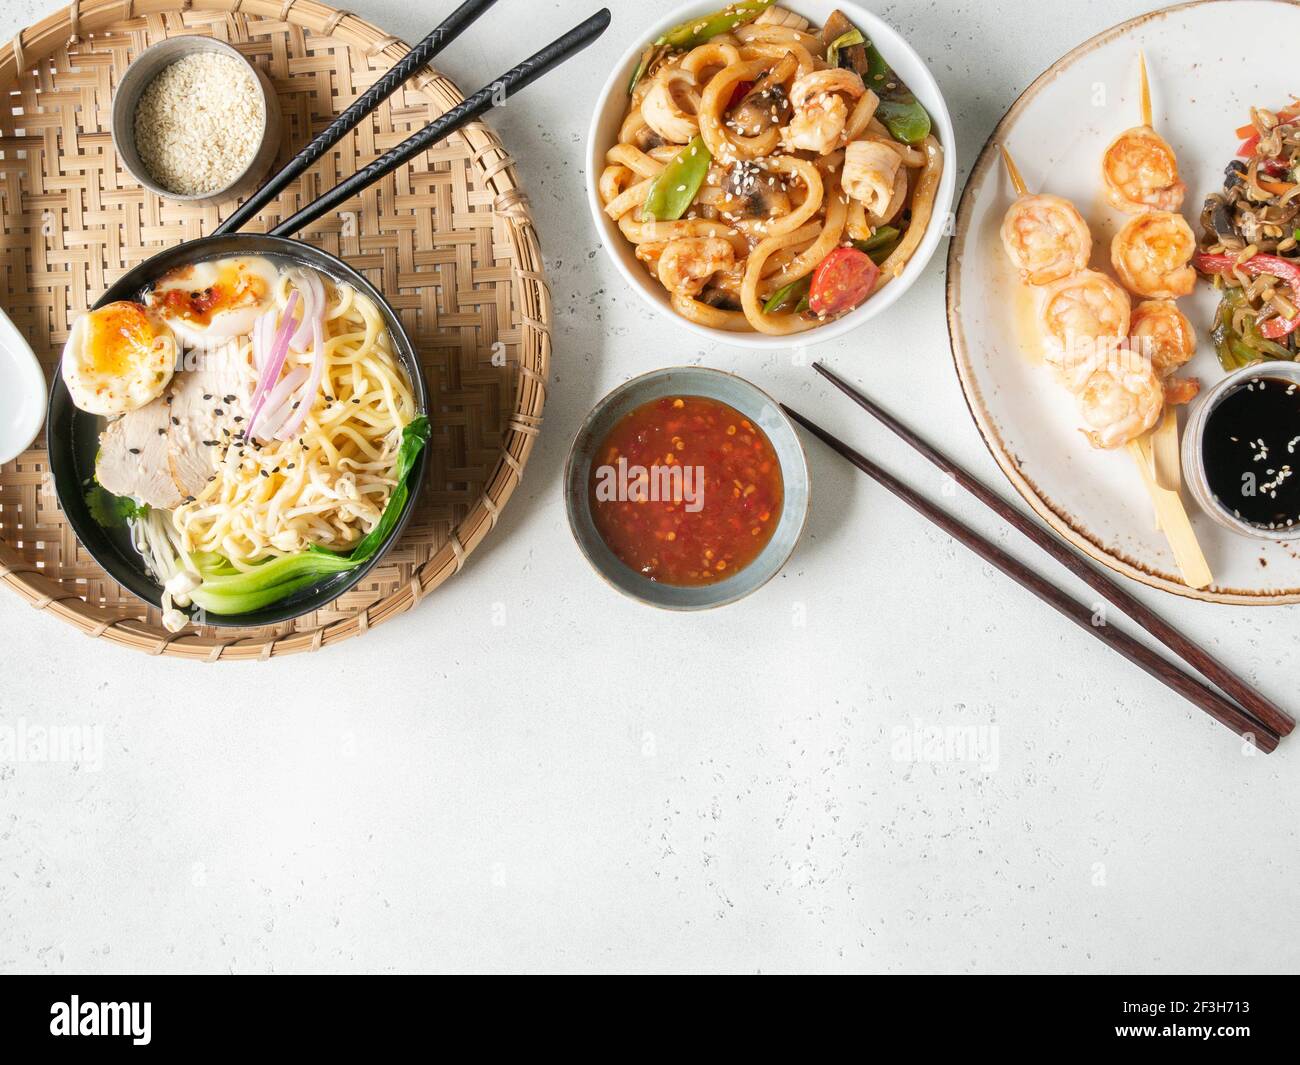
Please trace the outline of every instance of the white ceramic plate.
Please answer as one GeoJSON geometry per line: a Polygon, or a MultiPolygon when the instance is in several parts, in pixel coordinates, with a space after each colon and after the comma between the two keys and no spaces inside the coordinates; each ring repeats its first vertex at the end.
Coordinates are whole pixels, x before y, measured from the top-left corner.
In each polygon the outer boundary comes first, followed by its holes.
{"type": "MultiPolygon", "coordinates": [[[[955,363],[971,412],[994,457],[1020,494],[1061,535],[1095,559],[1149,586],[1199,599],[1238,604],[1300,602],[1300,548],[1242,538],[1198,511],[1185,490],[1182,495],[1216,581],[1208,590],[1192,590],[1182,581],[1167,541],[1155,527],[1150,503],[1129,453],[1095,452],[1080,435],[1073,399],[1026,353],[1033,306],[1006,258],[999,237],[1000,220],[1015,197],[997,154],[999,143],[1008,146],[1031,190],[1056,193],[1072,200],[1090,223],[1094,237],[1093,267],[1109,271],[1109,240],[1125,219],[1104,203],[1099,162],[1110,140],[1123,129],[1139,124],[1139,50],[1145,52],[1152,82],[1155,127],[1174,147],[1188,191],[1182,212],[1199,234],[1199,212],[1205,196],[1221,189],[1223,170],[1239,145],[1234,130],[1249,120],[1250,105],[1281,106],[1299,86],[1286,65],[1262,59],[1259,42],[1300,40],[1300,7],[1283,0],[1202,0],[1148,14],[1104,32],[1061,58],[1029,87],[1000,122],[976,163],[961,202],[949,256],[948,315],[955,363]]],[[[1178,303],[1198,329],[1198,352],[1188,371],[1202,378],[1203,391],[1223,377],[1208,334],[1217,300],[1206,284],[1178,303]]]]}
{"type": "Polygon", "coordinates": [[[727,6],[727,0],[694,0],[670,11],[656,23],[637,33],[601,91],[588,135],[587,196],[590,210],[604,248],[624,278],[649,304],[685,328],[708,339],[751,349],[783,349],[820,343],[838,337],[877,316],[903,296],[929,262],[947,226],[955,193],[956,145],[950,116],[935,80],[919,55],[886,21],[858,5],[844,0],[782,0],[782,5],[821,26],[834,10],[840,9],[873,43],[932,117],[933,130],[945,153],[945,165],[927,233],[900,276],[889,283],[875,296],[849,314],[817,328],[789,336],[776,337],[754,332],[734,332],[709,328],[685,319],[674,312],[664,291],[636,258],[633,246],[603,211],[597,187],[607,149],[614,144],[626,109],[628,83],[647,45],[666,31],[694,16],[715,12],[727,6]]]}
{"type": "Polygon", "coordinates": [[[31,348],[4,312],[0,310],[0,464],[11,461],[24,451],[39,433],[46,412],[46,383],[43,373],[31,348]]]}

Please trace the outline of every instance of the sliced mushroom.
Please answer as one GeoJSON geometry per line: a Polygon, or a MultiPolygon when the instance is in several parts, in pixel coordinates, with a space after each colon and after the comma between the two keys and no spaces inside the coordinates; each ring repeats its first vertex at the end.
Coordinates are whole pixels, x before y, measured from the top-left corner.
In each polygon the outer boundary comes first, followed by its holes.
{"type": "Polygon", "coordinates": [[[798,73],[798,61],[794,54],[787,52],[785,56],[760,76],[742,100],[729,112],[728,121],[744,135],[752,136],[757,135],[772,127],[785,124],[789,120],[790,106],[788,95],[788,85],[798,73]]]}
{"type": "Polygon", "coordinates": [[[791,209],[790,199],[784,189],[781,177],[764,169],[753,162],[741,161],[730,167],[722,186],[727,198],[719,208],[724,217],[742,216],[760,219],[779,217],[789,213],[791,209]]]}
{"type": "Polygon", "coordinates": [[[1225,200],[1219,196],[1210,196],[1205,202],[1201,219],[1203,228],[1214,235],[1220,243],[1226,243],[1238,239],[1239,235],[1232,219],[1232,214],[1225,200]]]}
{"type": "Polygon", "coordinates": [[[743,309],[740,299],[732,292],[722,287],[715,285],[708,285],[696,297],[698,301],[720,310],[733,311],[739,311],[743,309]]]}
{"type": "Polygon", "coordinates": [[[649,125],[642,125],[633,138],[633,143],[644,152],[649,152],[658,147],[662,146],[665,142],[649,125]]]}
{"type": "MultiPolygon", "coordinates": [[[[851,69],[865,80],[868,68],[868,63],[865,45],[860,44],[839,49],[839,66],[851,69]]],[[[852,22],[837,8],[828,18],[822,30],[822,41],[828,48],[836,39],[856,28],[852,22]]]]}

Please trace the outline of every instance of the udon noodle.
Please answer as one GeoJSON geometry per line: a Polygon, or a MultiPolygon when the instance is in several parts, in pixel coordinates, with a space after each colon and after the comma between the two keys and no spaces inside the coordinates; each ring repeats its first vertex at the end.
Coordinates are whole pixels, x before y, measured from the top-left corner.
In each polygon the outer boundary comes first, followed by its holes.
{"type": "Polygon", "coordinates": [[[636,256],[665,289],[676,313],[707,327],[782,335],[808,330],[855,307],[900,274],[927,231],[943,166],[943,151],[930,130],[929,118],[872,47],[837,11],[821,32],[789,10],[750,3],[744,9],[766,8],[757,18],[693,43],[707,26],[720,26],[731,9],[686,28],[688,44],[676,49],[657,42],[646,54],[615,143],[607,152],[597,188],[606,212],[636,249],[636,256]]]}

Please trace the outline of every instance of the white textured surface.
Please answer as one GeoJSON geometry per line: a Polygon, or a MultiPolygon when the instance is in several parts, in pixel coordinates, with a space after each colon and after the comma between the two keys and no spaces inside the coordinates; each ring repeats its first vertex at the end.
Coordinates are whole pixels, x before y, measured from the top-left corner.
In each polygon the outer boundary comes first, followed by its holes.
{"type": "MultiPolygon", "coordinates": [[[[564,73],[539,83],[494,119],[527,179],[545,245],[558,315],[554,384],[542,441],[502,524],[465,570],[414,613],[332,650],[268,664],[207,667],[143,657],[82,637],[9,594],[0,595],[3,725],[99,725],[103,765],[0,763],[0,971],[469,969],[986,970],[1294,970],[1300,961],[1295,935],[1223,915],[1284,910],[1300,901],[1300,740],[1272,756],[1245,757],[1233,736],[1077,630],[819,448],[810,447],[815,499],[807,537],[783,576],[743,604],[695,618],[655,613],[615,596],[591,573],[568,537],[558,477],[572,432],[593,401],[626,377],[671,362],[697,361],[742,373],[864,446],[929,494],[940,495],[940,477],[825,389],[806,366],[698,344],[670,321],[653,320],[602,259],[581,200],[580,145],[590,106],[582,91],[655,13],[618,0],[611,32],[564,73]],[[997,765],[904,760],[893,736],[919,726],[996,725],[997,765]]],[[[1145,6],[1120,0],[1041,5],[984,0],[871,6],[893,21],[931,63],[954,113],[964,173],[997,118],[1033,76],[1071,46],[1145,6]]],[[[991,481],[998,476],[966,412],[946,350],[941,254],[905,302],[822,355],[991,481]]],[[[1300,628],[1294,609],[1229,610],[1151,595],[1146,598],[1278,698],[1295,703],[1288,653],[1300,628]]],[[[594,2],[505,2],[448,53],[445,68],[468,88],[579,19],[594,2]]],[[[446,4],[350,0],[348,6],[409,41],[422,36],[446,4]]],[[[961,497],[943,502],[1045,570],[1051,565],[961,497]]],[[[0,39],[46,12],[46,3],[16,0],[0,13],[0,39]]]]}

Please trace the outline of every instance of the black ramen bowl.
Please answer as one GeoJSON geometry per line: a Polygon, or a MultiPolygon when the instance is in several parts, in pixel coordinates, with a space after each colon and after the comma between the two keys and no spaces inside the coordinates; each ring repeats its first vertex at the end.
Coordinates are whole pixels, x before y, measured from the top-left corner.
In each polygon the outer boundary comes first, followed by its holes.
{"type": "MultiPolygon", "coordinates": [[[[100,434],[107,420],[76,408],[59,373],[54,374],[46,426],[46,445],[59,504],[84,548],[117,583],[150,605],[160,608],[162,590],[132,547],[127,529],[104,527],[91,515],[85,494],[93,484],[100,434]]],[[[121,300],[138,300],[148,287],[169,271],[190,264],[228,256],[263,255],[275,261],[307,266],[368,296],[378,308],[388,330],[395,354],[410,378],[418,413],[428,413],[427,388],[417,353],[395,311],[362,274],[328,252],[294,239],[262,234],[236,233],[197,239],[159,253],[132,269],[104,292],[93,308],[121,300]]],[[[402,512],[390,536],[371,559],[353,569],[325,577],[260,610],[237,615],[204,614],[202,624],[221,627],[254,627],[278,624],[321,609],[363,580],[395,544],[411,515],[424,480],[429,446],[420,451],[407,483],[411,486],[402,512]]]]}

